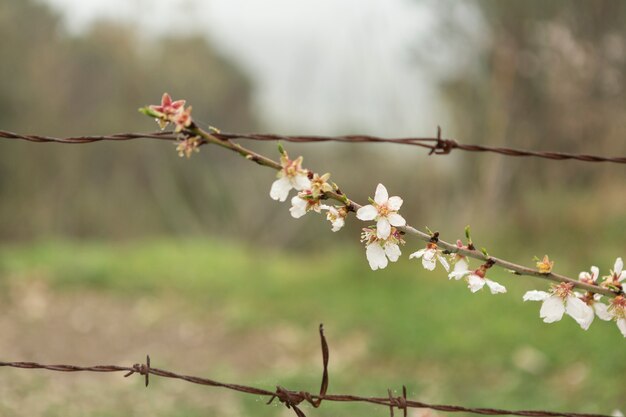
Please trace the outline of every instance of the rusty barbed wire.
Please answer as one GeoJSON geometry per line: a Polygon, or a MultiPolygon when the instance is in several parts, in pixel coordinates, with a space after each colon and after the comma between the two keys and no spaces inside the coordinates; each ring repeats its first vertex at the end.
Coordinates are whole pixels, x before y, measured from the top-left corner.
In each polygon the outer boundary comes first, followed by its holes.
{"type": "Polygon", "coordinates": [[[394,409],[402,410],[405,417],[409,408],[423,408],[450,413],[463,412],[481,415],[508,415],[532,417],[611,417],[603,414],[556,412],[541,410],[511,410],[492,408],[476,408],[453,405],[433,404],[407,399],[407,387],[402,385],[402,396],[393,397],[391,389],[387,389],[387,397],[369,397],[346,394],[328,394],[329,378],[328,368],[329,350],[322,323],[319,327],[323,366],[322,380],[319,394],[313,394],[309,392],[292,390],[277,385],[275,391],[239,384],[225,383],[202,377],[179,374],[174,372],[152,367],[149,354],[146,358],[146,363],[130,366],[105,365],[87,366],[65,365],[49,365],[32,362],[0,362],[0,367],[8,367],[22,369],[40,369],[59,372],[87,372],[104,373],[125,372],[124,378],[136,374],[144,376],[146,388],[149,384],[150,375],[166,378],[177,379],[200,385],[222,388],[246,394],[269,397],[267,404],[271,404],[274,400],[278,400],[288,408],[293,410],[298,417],[307,417],[299,406],[303,403],[307,403],[315,408],[320,408],[322,401],[339,402],[355,402],[381,405],[389,408],[390,416],[394,417],[394,409]]]}
{"type": "MultiPolygon", "coordinates": [[[[586,162],[604,162],[622,164],[626,164],[626,157],[608,157],[586,154],[578,154],[559,152],[525,150],[503,147],[494,147],[482,145],[463,144],[453,139],[446,139],[441,137],[441,129],[438,129],[437,137],[387,138],[365,135],[323,136],[313,135],[288,135],[253,133],[244,133],[212,132],[212,135],[222,140],[241,139],[259,141],[281,141],[299,143],[334,142],[355,143],[391,143],[418,146],[429,150],[429,155],[446,155],[457,149],[462,151],[473,152],[486,152],[515,157],[534,157],[553,160],[576,160],[586,162]]],[[[146,133],[126,133],[97,136],[81,136],[60,138],[36,135],[26,135],[0,130],[0,138],[29,141],[42,143],[47,142],[70,144],[80,144],[104,141],[124,141],[138,139],[154,139],[176,141],[177,135],[173,132],[169,131],[146,133]]]]}

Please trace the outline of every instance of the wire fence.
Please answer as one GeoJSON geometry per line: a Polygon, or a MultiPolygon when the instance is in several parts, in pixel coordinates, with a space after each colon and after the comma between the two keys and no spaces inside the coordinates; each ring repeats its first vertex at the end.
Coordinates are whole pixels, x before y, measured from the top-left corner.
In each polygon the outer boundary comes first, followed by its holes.
{"type": "MultiPolygon", "coordinates": [[[[429,155],[446,155],[455,150],[470,152],[486,152],[515,157],[533,157],[554,160],[574,160],[586,162],[603,162],[621,164],[626,164],[626,157],[608,157],[595,155],[545,151],[523,150],[513,148],[466,144],[461,143],[453,139],[446,139],[441,137],[441,129],[438,129],[437,137],[387,138],[365,135],[328,136],[304,135],[291,136],[274,134],[213,132],[212,135],[222,140],[241,139],[260,141],[280,141],[300,143],[323,142],[378,143],[392,143],[417,146],[429,150],[429,155]]],[[[26,135],[0,130],[0,138],[22,140],[34,142],[49,142],[69,144],[80,144],[104,141],[122,141],[138,139],[177,140],[177,135],[170,131],[147,133],[127,133],[99,136],[81,136],[60,138],[36,135],[26,135]]]]}
{"type": "MultiPolygon", "coordinates": [[[[8,367],[22,369],[40,369],[59,372],[93,372],[97,373],[124,372],[126,377],[136,374],[144,376],[147,387],[150,376],[177,379],[196,384],[227,389],[241,393],[267,397],[269,404],[276,400],[293,410],[298,417],[306,417],[300,406],[304,402],[315,408],[321,407],[322,401],[364,403],[388,407],[391,417],[394,417],[394,409],[401,410],[406,417],[408,409],[420,408],[446,412],[462,412],[483,415],[507,415],[541,417],[611,417],[607,415],[548,411],[542,410],[511,410],[492,408],[476,408],[454,405],[434,404],[408,399],[406,386],[402,386],[402,396],[393,396],[389,388],[385,397],[370,397],[347,394],[327,394],[329,383],[328,365],[329,349],[321,324],[319,330],[321,342],[323,369],[322,380],[319,393],[315,394],[305,391],[292,390],[279,386],[273,391],[261,388],[239,384],[226,383],[202,377],[180,374],[170,371],[152,367],[148,355],[145,363],[131,366],[105,365],[88,366],[66,365],[49,365],[32,362],[0,362],[0,367],[8,367]]],[[[470,152],[490,152],[507,156],[543,158],[553,160],[575,160],[587,162],[604,162],[626,164],[626,157],[606,157],[593,155],[523,150],[508,148],[463,144],[451,139],[443,139],[439,128],[436,137],[412,138],[385,138],[363,135],[333,136],[310,136],[304,135],[288,136],[272,134],[244,134],[213,131],[209,139],[228,142],[232,139],[245,139],[259,141],[280,141],[301,143],[318,142],[381,143],[393,143],[417,146],[429,150],[429,155],[446,155],[457,149],[470,152]]],[[[147,133],[129,133],[95,136],[78,136],[61,138],[37,135],[26,135],[0,130],[0,138],[45,143],[81,144],[105,141],[123,141],[141,139],[175,141],[179,139],[178,134],[171,131],[147,133]]],[[[524,268],[505,262],[503,263],[510,268],[518,267],[526,275],[537,275],[524,268]]],[[[261,157],[257,155],[252,159],[259,163],[261,157]]],[[[240,148],[234,149],[240,153],[247,150],[240,148]]],[[[209,143],[206,138],[201,140],[201,144],[209,143]]],[[[450,244],[451,249],[457,249],[450,244]]],[[[603,292],[603,288],[596,291],[603,292]]]]}
{"type": "Polygon", "coordinates": [[[150,356],[147,356],[145,363],[131,366],[103,365],[89,366],[63,365],[49,365],[32,362],[0,362],[0,367],[8,367],[22,369],[39,369],[60,372],[80,372],[107,373],[124,372],[126,377],[136,374],[144,377],[146,387],[148,387],[150,376],[182,380],[190,383],[207,386],[221,388],[245,394],[260,396],[269,398],[267,404],[271,404],[274,400],[278,400],[288,408],[293,410],[298,417],[307,417],[301,408],[301,403],[306,403],[315,408],[319,408],[323,401],[349,403],[363,403],[384,406],[389,409],[390,416],[394,417],[394,409],[401,410],[406,417],[409,408],[419,408],[452,413],[462,412],[480,415],[506,415],[536,417],[612,417],[607,415],[536,410],[510,410],[494,408],[476,408],[454,405],[432,404],[407,398],[407,386],[402,386],[402,396],[393,396],[391,389],[387,389],[387,397],[370,397],[348,394],[328,394],[329,380],[328,367],[330,352],[322,324],[319,328],[323,367],[322,380],[318,394],[303,391],[291,390],[278,385],[274,391],[266,389],[241,384],[221,382],[207,378],[181,374],[151,366],[150,356]]]}

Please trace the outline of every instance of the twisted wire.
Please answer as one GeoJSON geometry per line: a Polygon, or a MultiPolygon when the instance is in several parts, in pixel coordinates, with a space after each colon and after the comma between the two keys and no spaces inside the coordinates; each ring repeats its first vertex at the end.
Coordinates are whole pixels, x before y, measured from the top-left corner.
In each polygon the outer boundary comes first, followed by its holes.
{"type": "Polygon", "coordinates": [[[315,408],[321,407],[322,401],[337,402],[367,403],[389,407],[391,417],[394,417],[394,409],[402,410],[406,417],[408,408],[424,408],[438,411],[455,413],[462,412],[480,415],[507,415],[533,417],[611,417],[607,415],[565,412],[557,412],[542,410],[511,410],[495,408],[476,408],[456,405],[434,404],[408,399],[406,386],[402,386],[402,396],[392,397],[391,389],[387,389],[388,397],[370,397],[347,394],[328,394],[329,379],[328,364],[330,353],[324,332],[323,325],[319,325],[319,332],[321,343],[323,370],[319,394],[314,394],[307,391],[296,391],[277,386],[275,392],[265,389],[242,384],[221,382],[207,378],[176,373],[171,371],[152,367],[148,355],[144,364],[135,364],[131,366],[106,365],[84,366],[57,364],[48,365],[35,362],[0,362],[0,367],[8,367],[20,369],[39,369],[58,372],[83,372],[104,373],[125,372],[125,378],[137,373],[145,377],[145,385],[148,386],[150,376],[182,380],[191,383],[205,386],[216,387],[251,395],[269,397],[268,405],[277,399],[288,408],[293,410],[298,417],[306,417],[299,405],[304,402],[315,408]]]}
{"type": "MultiPolygon", "coordinates": [[[[324,136],[312,135],[283,135],[273,134],[213,132],[212,135],[222,140],[241,139],[260,141],[281,141],[297,143],[337,142],[352,143],[392,143],[422,147],[429,150],[429,154],[444,155],[456,150],[471,152],[488,152],[513,157],[533,157],[554,160],[574,160],[586,162],[603,162],[621,164],[626,164],[626,157],[610,157],[587,154],[579,154],[560,152],[525,150],[503,147],[496,147],[461,143],[453,139],[442,139],[439,131],[438,137],[387,138],[365,135],[324,136]]],[[[23,140],[40,143],[51,142],[69,144],[80,144],[104,141],[124,141],[138,139],[151,139],[175,141],[177,137],[176,133],[169,131],[146,133],[125,133],[109,135],[89,136],[81,136],[60,138],[36,135],[26,135],[0,130],[0,138],[16,140],[23,140]]]]}

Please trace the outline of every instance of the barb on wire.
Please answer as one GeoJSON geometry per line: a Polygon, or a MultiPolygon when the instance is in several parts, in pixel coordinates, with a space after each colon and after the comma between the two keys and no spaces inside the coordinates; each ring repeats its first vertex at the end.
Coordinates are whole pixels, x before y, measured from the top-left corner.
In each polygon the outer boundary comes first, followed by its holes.
{"type": "Polygon", "coordinates": [[[329,349],[321,324],[319,329],[323,362],[323,374],[320,391],[318,395],[303,391],[297,391],[278,386],[275,391],[239,384],[225,383],[206,378],[181,374],[157,368],[151,367],[149,355],[145,364],[135,364],[131,367],[111,365],[82,366],[70,365],[47,365],[34,362],[0,362],[0,367],[8,367],[22,369],[40,369],[59,372],[126,372],[125,377],[135,374],[144,375],[146,388],[149,382],[149,375],[180,380],[195,384],[222,388],[246,394],[269,397],[268,405],[276,398],[288,408],[293,410],[298,417],[306,417],[299,405],[305,402],[316,408],[320,407],[322,401],[363,403],[381,405],[389,408],[391,417],[394,417],[394,408],[402,410],[405,417],[409,408],[425,408],[437,411],[456,413],[461,412],[483,415],[508,415],[532,417],[611,417],[607,415],[564,412],[556,412],[541,410],[511,410],[491,408],[475,408],[453,405],[432,404],[408,399],[406,386],[402,385],[402,396],[393,397],[391,389],[387,390],[388,397],[369,397],[347,394],[327,394],[329,381],[328,370],[329,349]]]}
{"type": "MultiPolygon", "coordinates": [[[[241,139],[260,141],[281,141],[301,143],[330,142],[367,143],[393,143],[417,146],[429,149],[429,155],[447,155],[456,149],[469,152],[487,152],[514,157],[534,157],[553,160],[575,160],[587,162],[604,162],[622,164],[626,164],[626,157],[609,157],[586,154],[577,154],[561,152],[538,151],[501,147],[495,147],[480,145],[464,144],[452,139],[444,139],[441,135],[441,128],[438,127],[437,137],[384,138],[366,135],[323,136],[311,135],[292,135],[292,136],[273,134],[212,132],[213,136],[222,140],[241,139]]],[[[61,138],[35,135],[26,135],[0,130],[0,138],[38,142],[51,142],[69,144],[80,144],[104,141],[124,141],[138,139],[151,139],[175,141],[178,137],[175,132],[169,131],[146,133],[126,133],[98,136],[81,136],[61,138]]]]}

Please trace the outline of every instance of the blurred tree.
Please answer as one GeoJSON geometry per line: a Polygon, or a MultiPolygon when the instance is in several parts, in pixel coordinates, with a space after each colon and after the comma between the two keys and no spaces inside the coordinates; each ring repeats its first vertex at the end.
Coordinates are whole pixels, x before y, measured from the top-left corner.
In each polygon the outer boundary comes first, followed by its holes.
{"type": "MultiPolygon", "coordinates": [[[[488,39],[477,59],[478,71],[462,71],[442,84],[458,126],[462,126],[463,141],[500,146],[618,155],[626,154],[626,144],[622,139],[626,131],[626,3],[602,0],[583,4],[568,0],[519,2],[507,0],[473,2],[483,13],[488,39]]],[[[497,209],[513,201],[520,202],[520,190],[538,187],[596,186],[611,177],[616,167],[594,165],[547,163],[540,161],[490,157],[488,164],[485,158],[468,158],[463,161],[473,173],[472,191],[482,193],[484,207],[497,209]]]]}
{"type": "MultiPolygon", "coordinates": [[[[164,90],[176,97],[184,97],[194,104],[197,120],[218,120],[220,127],[252,130],[256,123],[250,111],[250,83],[202,38],[170,38],[141,40],[132,28],[105,22],[95,25],[87,34],[73,37],[66,34],[57,17],[47,8],[32,0],[0,0],[0,47],[3,53],[0,75],[5,81],[0,84],[0,125],[3,129],[53,135],[96,134],[104,132],[149,131],[157,127],[136,112],[139,106],[158,101],[164,90]]],[[[171,147],[156,143],[98,144],[87,146],[60,146],[2,142],[0,155],[0,239],[30,238],[53,235],[107,237],[126,237],[153,234],[198,232],[205,228],[219,230],[219,223],[228,210],[215,196],[225,186],[206,168],[206,158],[203,163],[182,164],[171,147]],[[202,211],[208,209],[213,216],[203,218],[202,211]]],[[[209,164],[222,165],[220,155],[209,155],[209,164]]]]}

